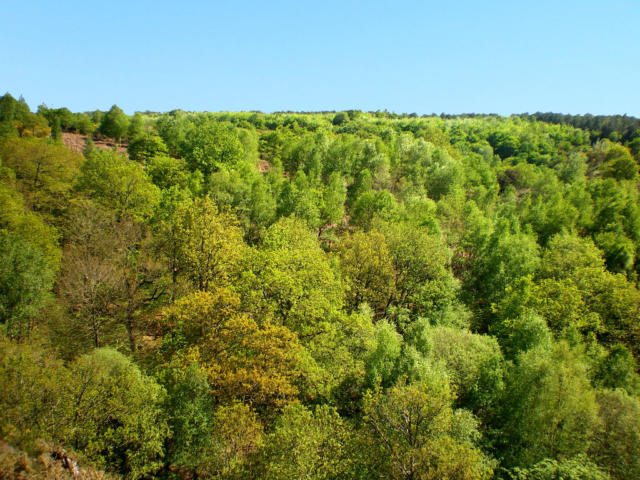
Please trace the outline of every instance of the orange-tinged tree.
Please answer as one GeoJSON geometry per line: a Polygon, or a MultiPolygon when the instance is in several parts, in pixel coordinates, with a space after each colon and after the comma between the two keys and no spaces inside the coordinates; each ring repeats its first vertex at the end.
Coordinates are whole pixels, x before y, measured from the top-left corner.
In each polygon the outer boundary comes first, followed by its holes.
{"type": "Polygon", "coordinates": [[[196,292],[178,301],[167,310],[162,321],[166,334],[161,347],[167,353],[174,355],[188,365],[195,361],[201,364],[207,373],[208,379],[213,395],[223,403],[236,399],[252,403],[256,408],[263,410],[284,405],[293,401],[298,392],[296,384],[301,376],[300,367],[301,348],[295,335],[285,327],[273,324],[267,320],[259,324],[248,314],[238,310],[239,301],[235,294],[223,287],[210,292],[196,292]]]}

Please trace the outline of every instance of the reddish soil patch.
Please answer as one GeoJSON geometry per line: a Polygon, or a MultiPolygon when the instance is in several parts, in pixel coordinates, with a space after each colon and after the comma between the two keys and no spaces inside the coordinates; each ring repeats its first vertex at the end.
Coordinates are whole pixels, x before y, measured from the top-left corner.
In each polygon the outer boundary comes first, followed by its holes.
{"type": "MultiPolygon", "coordinates": [[[[62,136],[63,143],[73,152],[82,153],[86,144],[87,136],[63,131],[62,136]]],[[[111,139],[105,139],[103,140],[94,140],[94,146],[99,149],[106,150],[113,150],[114,147],[117,147],[117,151],[122,154],[127,153],[127,144],[121,144],[119,145],[111,139]]]]}
{"type": "Polygon", "coordinates": [[[270,169],[271,167],[270,163],[267,161],[263,159],[259,159],[258,162],[258,170],[260,173],[264,173],[270,169]]]}

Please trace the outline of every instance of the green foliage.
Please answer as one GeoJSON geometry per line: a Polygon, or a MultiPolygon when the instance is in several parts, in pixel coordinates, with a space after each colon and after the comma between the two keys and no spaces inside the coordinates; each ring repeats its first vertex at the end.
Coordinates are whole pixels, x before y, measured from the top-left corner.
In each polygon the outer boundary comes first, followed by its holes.
{"type": "Polygon", "coordinates": [[[465,479],[526,478],[626,479],[640,476],[637,459],[640,340],[638,144],[638,118],[548,115],[419,117],[385,112],[263,113],[138,112],[131,119],[115,106],[108,112],[74,113],[41,105],[36,113],[7,93],[0,102],[0,438],[0,476],[17,479],[70,477],[46,445],[58,445],[81,463],[80,477],[174,478],[465,479]],[[128,140],[129,159],[88,140],[84,156],[68,151],[69,132],[90,135],[99,124],[99,135],[128,140]],[[18,459],[19,451],[41,459],[18,459]]]}
{"type": "Polygon", "coordinates": [[[636,360],[628,349],[622,345],[614,345],[610,349],[600,360],[596,368],[594,382],[598,387],[606,389],[624,389],[631,395],[640,393],[640,375],[637,374],[638,369],[636,360]]]}
{"type": "Polygon", "coordinates": [[[151,158],[162,155],[167,154],[167,148],[163,141],[159,136],[148,133],[135,136],[129,136],[131,139],[127,147],[130,158],[133,160],[148,162],[151,158]]]}
{"type": "MultiPolygon", "coordinates": [[[[492,337],[474,334],[468,331],[450,327],[427,327],[422,325],[423,332],[413,332],[413,338],[420,334],[421,342],[416,342],[416,348],[434,363],[442,363],[450,379],[451,385],[456,393],[459,404],[476,412],[481,412],[491,404],[497,395],[503,388],[503,377],[505,368],[500,349],[496,340],[492,337]],[[429,346],[428,352],[419,344],[425,340],[429,346]]],[[[417,323],[414,327],[416,331],[419,327],[417,323]]]]}
{"type": "Polygon", "coordinates": [[[351,462],[348,456],[350,452],[350,430],[334,409],[324,406],[316,407],[315,411],[311,411],[300,404],[286,407],[276,422],[274,431],[265,437],[265,446],[262,452],[261,468],[264,472],[263,478],[273,480],[285,478],[294,479],[310,479],[343,478],[349,473],[351,462]]]}
{"type": "Polygon", "coordinates": [[[4,386],[0,401],[2,405],[2,436],[17,445],[31,450],[37,438],[66,443],[106,470],[134,479],[148,475],[158,470],[163,452],[163,440],[169,433],[160,407],[165,392],[152,379],[143,375],[137,366],[121,354],[111,349],[97,349],[92,354],[79,357],[68,369],[49,352],[33,344],[14,345],[1,337],[0,377],[4,386]]]}
{"type": "Polygon", "coordinates": [[[165,442],[166,463],[174,468],[179,468],[191,471],[197,470],[202,460],[201,455],[211,435],[212,412],[214,408],[207,380],[206,373],[196,362],[186,366],[172,364],[158,370],[157,375],[159,383],[164,387],[167,393],[162,408],[166,416],[171,435],[165,442]]]}
{"type": "Polygon", "coordinates": [[[458,289],[458,284],[448,267],[450,260],[450,252],[440,236],[432,232],[425,226],[416,226],[407,222],[390,223],[380,225],[391,254],[394,271],[394,279],[396,295],[395,300],[396,304],[409,310],[416,315],[425,316],[432,316],[435,312],[447,310],[454,302],[458,289]]]}
{"type": "Polygon", "coordinates": [[[53,282],[54,273],[42,252],[36,247],[16,236],[0,230],[0,322],[9,336],[15,338],[23,338],[27,336],[32,327],[31,320],[47,302],[53,282]]]}
{"type": "Polygon", "coordinates": [[[477,479],[491,478],[492,464],[473,443],[476,425],[466,428],[458,423],[466,420],[468,416],[457,414],[452,407],[453,395],[446,382],[435,378],[425,383],[393,386],[385,395],[380,389],[364,397],[364,420],[372,454],[368,460],[372,473],[379,478],[408,479],[435,479],[446,478],[477,479]]]}
{"type": "Polygon", "coordinates": [[[200,452],[201,458],[197,473],[221,479],[234,478],[242,478],[249,474],[249,469],[252,459],[256,457],[263,440],[263,428],[256,414],[247,405],[240,403],[234,403],[227,406],[222,406],[217,409],[213,417],[211,434],[209,442],[200,452]]]}
{"type": "Polygon", "coordinates": [[[192,205],[179,207],[174,215],[178,268],[191,280],[195,288],[199,290],[206,290],[215,283],[222,286],[235,274],[243,249],[242,233],[234,216],[226,212],[219,212],[209,197],[194,200],[192,205]]]}
{"type": "Polygon", "coordinates": [[[638,166],[627,148],[618,145],[610,147],[606,154],[604,162],[600,167],[604,177],[611,177],[617,180],[633,180],[637,181],[638,177],[638,166]]]}
{"type": "Polygon", "coordinates": [[[347,306],[353,310],[357,308],[364,301],[380,315],[384,312],[395,292],[394,280],[396,276],[384,236],[378,232],[358,232],[342,241],[340,248],[340,258],[342,270],[349,288],[347,296],[347,306]]]}
{"type": "Polygon", "coordinates": [[[118,216],[131,216],[135,218],[145,219],[152,215],[154,207],[158,200],[158,189],[152,184],[142,166],[136,162],[128,160],[114,152],[94,151],[85,162],[82,167],[78,185],[83,192],[106,207],[114,210],[118,216]]]}
{"type": "Polygon", "coordinates": [[[395,382],[399,375],[399,365],[403,351],[403,341],[402,337],[389,322],[383,320],[375,325],[374,341],[365,361],[366,375],[367,383],[374,387],[380,385],[385,387],[389,387],[395,382]]]}
{"type": "Polygon", "coordinates": [[[99,128],[99,132],[104,135],[118,140],[119,142],[126,135],[129,124],[129,120],[127,116],[117,105],[113,105],[109,111],[103,116],[99,128]]]}
{"type": "Polygon", "coordinates": [[[333,117],[332,124],[336,126],[340,126],[343,125],[349,121],[349,115],[345,112],[339,112],[333,117]]]}
{"type": "Polygon", "coordinates": [[[616,479],[628,479],[637,478],[640,472],[640,402],[637,397],[631,397],[621,390],[598,392],[597,399],[602,423],[596,433],[594,441],[589,452],[598,463],[616,479]]]}
{"type": "Polygon", "coordinates": [[[72,380],[69,371],[64,367],[63,362],[50,351],[40,348],[37,344],[29,342],[15,343],[0,334],[0,381],[2,385],[0,392],[0,438],[20,448],[31,450],[38,437],[58,441],[62,440],[68,435],[70,426],[69,410],[70,406],[68,387],[72,380]]]}
{"type": "Polygon", "coordinates": [[[0,145],[0,155],[3,165],[11,169],[15,176],[17,189],[22,192],[28,205],[35,210],[54,215],[60,215],[68,205],[72,188],[77,177],[83,160],[81,155],[72,153],[61,144],[53,144],[41,139],[33,139],[18,138],[7,140],[0,145]]]}
{"type": "Polygon", "coordinates": [[[220,289],[213,292],[196,292],[179,300],[166,311],[162,323],[162,328],[165,334],[160,352],[163,356],[174,355],[176,361],[188,368],[197,361],[206,373],[212,394],[220,401],[239,399],[249,401],[263,410],[290,403],[297,392],[296,384],[300,374],[300,349],[296,336],[285,328],[268,322],[259,324],[251,317],[239,311],[240,301],[233,293],[225,289],[220,289]]]}
{"type": "Polygon", "coordinates": [[[322,332],[328,330],[343,302],[343,287],[335,267],[320,248],[315,237],[300,220],[290,218],[279,220],[266,231],[261,249],[255,252],[251,259],[251,270],[245,273],[243,292],[247,299],[248,304],[263,311],[299,335],[301,339],[312,338],[322,332]]]}
{"type": "Polygon", "coordinates": [[[509,472],[509,480],[516,480],[607,480],[611,478],[595,464],[589,460],[584,456],[577,456],[567,459],[558,460],[546,459],[538,463],[530,468],[524,469],[517,468],[509,472]]]}
{"type": "Polygon", "coordinates": [[[0,227],[23,238],[37,248],[44,254],[48,267],[56,272],[59,266],[61,252],[58,244],[59,234],[56,228],[46,223],[42,215],[29,210],[25,204],[23,196],[10,185],[0,183],[0,227]]]}
{"type": "Polygon", "coordinates": [[[185,188],[189,186],[189,177],[185,162],[181,159],[177,159],[160,155],[147,158],[145,171],[153,183],[160,188],[164,190],[168,189],[174,186],[185,188]]]}
{"type": "Polygon", "coordinates": [[[549,349],[535,348],[521,354],[517,359],[517,363],[508,375],[499,421],[503,423],[504,444],[501,448],[505,465],[531,466],[546,458],[558,459],[586,453],[599,423],[595,392],[590,385],[583,362],[566,344],[560,343],[549,349]]]}
{"type": "Polygon", "coordinates": [[[70,387],[73,409],[73,429],[70,440],[74,448],[82,450],[85,455],[101,467],[122,475],[129,479],[138,479],[153,473],[160,467],[163,454],[163,441],[169,431],[161,409],[165,393],[163,389],[151,378],[144,375],[135,364],[115,350],[104,348],[95,350],[91,354],[80,357],[71,365],[70,370],[75,380],[70,387]]]}
{"type": "Polygon", "coordinates": [[[504,223],[490,236],[487,243],[477,260],[471,288],[475,296],[475,300],[480,307],[485,307],[500,301],[503,297],[507,288],[519,279],[535,272],[539,263],[539,247],[532,236],[520,232],[514,233],[509,232],[504,223]]]}
{"type": "Polygon", "coordinates": [[[214,120],[207,120],[197,124],[192,124],[188,129],[183,140],[180,144],[180,152],[191,170],[199,170],[205,177],[226,165],[233,165],[242,159],[244,152],[242,144],[236,133],[225,125],[214,120]]]}

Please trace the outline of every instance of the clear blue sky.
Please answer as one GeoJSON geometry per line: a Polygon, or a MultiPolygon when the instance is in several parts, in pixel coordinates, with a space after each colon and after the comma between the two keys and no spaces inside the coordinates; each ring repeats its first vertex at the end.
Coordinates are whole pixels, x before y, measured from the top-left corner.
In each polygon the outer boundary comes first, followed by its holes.
{"type": "Polygon", "coordinates": [[[384,109],[405,113],[475,112],[504,114],[541,111],[640,115],[640,1],[557,0],[553,1],[322,1],[180,1],[142,0],[100,2],[3,0],[0,36],[0,94],[8,91],[15,96],[22,94],[33,108],[43,102],[52,107],[66,106],[74,111],[105,109],[116,103],[129,113],[139,110],[167,111],[178,107],[187,110],[301,110],[384,109]]]}

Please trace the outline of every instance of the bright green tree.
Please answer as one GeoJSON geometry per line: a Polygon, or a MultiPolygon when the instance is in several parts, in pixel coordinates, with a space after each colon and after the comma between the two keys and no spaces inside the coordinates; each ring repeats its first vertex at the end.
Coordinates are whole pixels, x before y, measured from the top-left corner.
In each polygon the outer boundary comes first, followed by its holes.
{"type": "Polygon", "coordinates": [[[242,159],[244,155],[243,147],[236,133],[225,124],[212,120],[208,120],[192,126],[187,132],[183,141],[180,145],[181,156],[186,160],[188,167],[192,170],[200,170],[205,178],[225,165],[233,165],[242,159]]]}
{"type": "Polygon", "coordinates": [[[89,196],[108,208],[113,209],[119,217],[128,216],[138,219],[145,219],[150,217],[158,200],[158,189],[151,182],[143,167],[138,163],[127,159],[115,152],[94,151],[82,166],[81,173],[78,183],[79,188],[89,196]]]}

